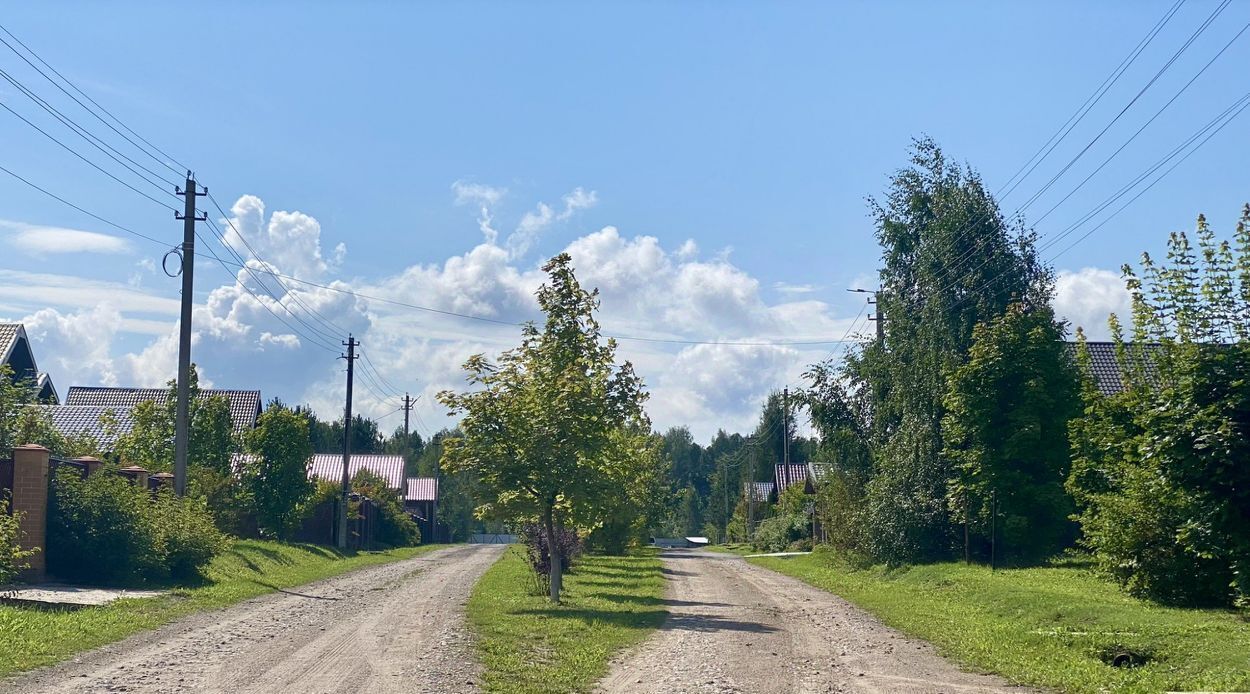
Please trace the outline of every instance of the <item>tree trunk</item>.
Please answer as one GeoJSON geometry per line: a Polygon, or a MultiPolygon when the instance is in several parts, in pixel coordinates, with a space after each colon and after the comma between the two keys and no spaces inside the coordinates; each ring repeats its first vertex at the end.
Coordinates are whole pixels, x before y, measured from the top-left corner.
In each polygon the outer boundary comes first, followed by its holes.
{"type": "Polygon", "coordinates": [[[559,604],[562,585],[562,558],[560,554],[557,539],[552,507],[548,506],[545,511],[544,520],[550,563],[550,600],[554,603],[559,604]]]}

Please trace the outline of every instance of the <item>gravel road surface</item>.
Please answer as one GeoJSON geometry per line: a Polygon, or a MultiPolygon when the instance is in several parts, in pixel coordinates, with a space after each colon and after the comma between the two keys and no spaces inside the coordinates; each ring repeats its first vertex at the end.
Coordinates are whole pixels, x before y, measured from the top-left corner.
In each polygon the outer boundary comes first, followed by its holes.
{"type": "Polygon", "coordinates": [[[671,550],[663,553],[664,571],[669,581],[666,603],[670,616],[660,630],[641,646],[617,659],[598,689],[607,693],[747,692],[754,694],[776,694],[793,692],[946,693],[1026,692],[995,677],[962,672],[925,642],[907,638],[842,599],[800,581],[754,565],[732,555],[688,550],[671,550]]]}
{"type": "Polygon", "coordinates": [[[166,626],[84,654],[71,661],[0,683],[0,690],[24,693],[134,692],[142,694],[185,692],[244,692],[325,694],[341,692],[427,692],[450,693],[475,691],[479,672],[464,619],[464,605],[476,580],[501,555],[502,546],[466,545],[436,551],[419,557],[365,569],[290,590],[278,592],[219,610],[194,615],[166,626]]]}

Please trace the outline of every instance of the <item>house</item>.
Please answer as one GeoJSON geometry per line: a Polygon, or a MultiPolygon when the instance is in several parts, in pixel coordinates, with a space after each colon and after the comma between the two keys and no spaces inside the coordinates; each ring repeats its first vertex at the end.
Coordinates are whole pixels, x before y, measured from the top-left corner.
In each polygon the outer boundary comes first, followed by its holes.
{"type": "Polygon", "coordinates": [[[408,477],[406,481],[406,488],[404,498],[404,507],[407,512],[415,517],[421,532],[423,542],[432,542],[439,536],[437,515],[438,511],[439,489],[438,479],[433,477],[408,477]]]}
{"type": "MultiPolygon", "coordinates": [[[[68,390],[64,403],[69,406],[92,407],[128,413],[141,402],[152,401],[159,406],[167,403],[170,395],[169,389],[72,386],[68,390]]],[[[218,396],[228,398],[233,431],[238,435],[255,428],[262,406],[260,390],[199,389],[196,400],[204,400],[218,396]]]]}
{"type": "Polygon", "coordinates": [[[19,323],[0,323],[0,364],[7,365],[11,370],[11,379],[15,383],[24,381],[33,384],[37,391],[37,400],[44,403],[53,404],[59,403],[58,395],[48,374],[39,371],[24,325],[19,323]]]}
{"type": "MultiPolygon", "coordinates": [[[[351,454],[348,467],[349,477],[353,477],[362,469],[369,471],[385,480],[387,486],[404,500],[407,490],[404,459],[402,455],[380,454],[351,454]]],[[[343,467],[343,455],[336,453],[318,453],[313,455],[308,464],[308,475],[310,479],[318,479],[341,483],[343,467]]]]}

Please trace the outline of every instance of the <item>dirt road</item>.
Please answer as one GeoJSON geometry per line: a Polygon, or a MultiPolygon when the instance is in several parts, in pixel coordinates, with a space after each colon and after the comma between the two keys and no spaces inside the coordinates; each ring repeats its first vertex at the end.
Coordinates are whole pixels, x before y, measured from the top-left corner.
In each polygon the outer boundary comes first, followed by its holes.
{"type": "Polygon", "coordinates": [[[477,578],[501,555],[501,546],[467,545],[436,551],[420,557],[366,569],[299,588],[251,600],[225,609],[200,614],[85,654],[73,661],[0,683],[0,690],[24,693],[135,692],[142,694],[197,692],[241,694],[246,692],[327,694],[337,692],[475,692],[478,671],[463,618],[463,607],[477,578]]]}
{"type": "Polygon", "coordinates": [[[689,550],[672,550],[664,553],[664,571],[670,582],[666,601],[670,616],[661,629],[639,648],[617,660],[599,688],[606,693],[747,692],[754,694],[777,694],[793,692],[948,693],[1025,692],[993,677],[965,673],[941,657],[926,643],[906,638],[839,598],[794,579],[750,564],[736,556],[689,550]]]}

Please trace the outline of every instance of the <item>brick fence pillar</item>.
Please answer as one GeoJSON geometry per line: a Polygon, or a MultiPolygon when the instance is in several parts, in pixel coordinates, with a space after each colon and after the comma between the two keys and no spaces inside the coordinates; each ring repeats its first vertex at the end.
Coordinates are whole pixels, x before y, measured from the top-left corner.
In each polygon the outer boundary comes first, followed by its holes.
{"type": "Polygon", "coordinates": [[[37,553],[26,560],[30,567],[21,574],[23,578],[30,581],[42,581],[46,572],[46,538],[50,450],[39,445],[29,444],[13,449],[13,478],[12,511],[21,514],[20,528],[21,536],[19,541],[22,549],[39,549],[37,553]]]}
{"type": "Polygon", "coordinates": [[[96,473],[104,464],[104,462],[98,458],[90,456],[73,458],[74,461],[85,465],[89,476],[96,473]]]}

